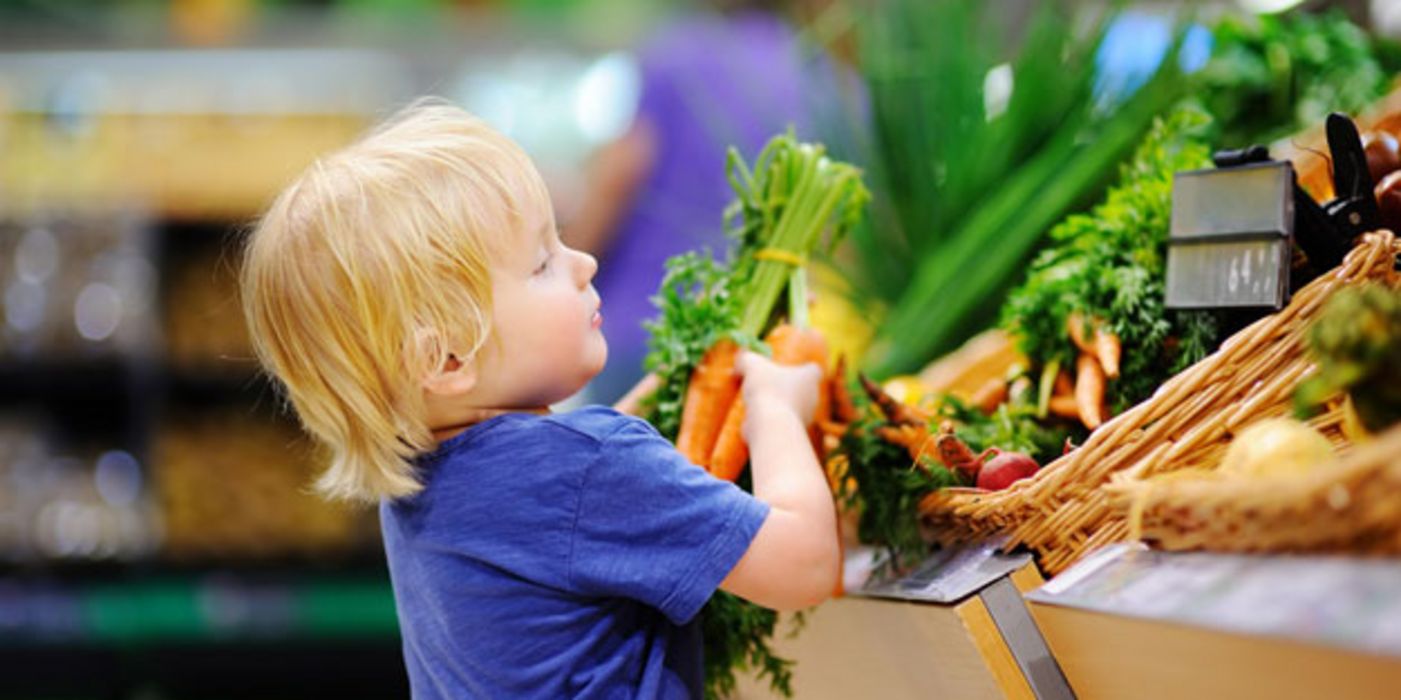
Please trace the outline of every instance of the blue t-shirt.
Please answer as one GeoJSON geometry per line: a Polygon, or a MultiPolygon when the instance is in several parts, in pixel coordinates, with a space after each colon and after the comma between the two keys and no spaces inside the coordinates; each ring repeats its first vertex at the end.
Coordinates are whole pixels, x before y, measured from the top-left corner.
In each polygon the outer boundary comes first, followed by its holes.
{"type": "Polygon", "coordinates": [[[381,504],[381,524],[414,698],[666,698],[702,696],[702,652],[697,613],[747,549],[769,511],[767,505],[687,461],[647,423],[599,406],[557,415],[509,414],[488,420],[447,441],[420,461],[425,489],[414,497],[381,504]]]}

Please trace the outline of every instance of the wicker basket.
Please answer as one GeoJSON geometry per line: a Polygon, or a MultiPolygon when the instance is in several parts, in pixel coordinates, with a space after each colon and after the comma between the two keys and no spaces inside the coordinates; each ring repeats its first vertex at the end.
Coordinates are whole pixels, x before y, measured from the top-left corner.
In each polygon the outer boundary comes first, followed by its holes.
{"type": "Polygon", "coordinates": [[[1107,488],[1116,507],[1129,525],[1129,538],[1149,538],[1165,549],[1208,549],[1220,551],[1308,551],[1317,550],[1401,554],[1401,425],[1355,448],[1334,468],[1321,468],[1301,476],[1255,477],[1228,477],[1213,471],[1167,475],[1175,478],[1139,479],[1122,472],[1107,488]]]}
{"type": "MultiPolygon", "coordinates": [[[[1094,432],[1081,448],[1045,466],[1037,475],[996,493],[969,489],[946,489],[929,494],[921,503],[920,511],[936,537],[950,541],[1002,535],[1010,537],[1006,547],[1025,545],[1038,553],[1043,570],[1054,576],[1092,548],[1130,537],[1126,513],[1112,504],[1109,490],[1104,487],[1115,473],[1132,469],[1135,478],[1216,463],[1234,430],[1259,419],[1289,412],[1293,390],[1313,366],[1304,356],[1303,334],[1323,303],[1338,289],[1372,279],[1396,286],[1400,280],[1393,266],[1401,245],[1390,231],[1382,231],[1367,235],[1339,267],[1298,291],[1286,309],[1260,320],[1229,338],[1218,351],[1170,379],[1150,398],[1109,421],[1094,432]]],[[[1339,412],[1323,416],[1319,424],[1333,441],[1345,444],[1339,412]]]]}

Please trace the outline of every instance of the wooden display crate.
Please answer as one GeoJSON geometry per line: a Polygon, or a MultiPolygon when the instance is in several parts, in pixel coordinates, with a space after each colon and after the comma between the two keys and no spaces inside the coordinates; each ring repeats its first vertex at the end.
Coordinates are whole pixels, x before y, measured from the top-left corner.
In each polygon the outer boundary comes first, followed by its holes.
{"type": "MultiPolygon", "coordinates": [[[[866,698],[956,698],[963,700],[1014,698],[1071,698],[1070,692],[1022,603],[1022,593],[1043,583],[1028,555],[994,555],[991,546],[979,545],[941,553],[900,581],[869,584],[860,591],[829,602],[805,614],[805,623],[796,635],[785,635],[792,618],[784,619],[772,644],[777,654],[794,662],[793,697],[808,700],[866,698]]],[[[776,698],[766,685],[744,677],[736,694],[741,699],[776,698]]]]}
{"type": "Polygon", "coordinates": [[[1401,562],[1347,557],[1163,553],[1123,544],[1102,549],[1027,596],[1032,614],[1078,699],[1136,698],[1331,699],[1393,697],[1401,685],[1401,562]]]}

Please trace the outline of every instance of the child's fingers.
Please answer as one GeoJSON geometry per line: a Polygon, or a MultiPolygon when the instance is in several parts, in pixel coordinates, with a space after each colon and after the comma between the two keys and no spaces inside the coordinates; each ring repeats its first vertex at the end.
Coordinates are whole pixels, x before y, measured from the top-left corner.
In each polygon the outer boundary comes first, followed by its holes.
{"type": "MultiPolygon", "coordinates": [[[[741,352],[734,366],[734,373],[742,378],[761,368],[777,370],[780,366],[764,355],[751,351],[746,350],[741,352]]],[[[810,362],[802,365],[790,366],[783,366],[784,370],[801,372],[803,381],[820,381],[822,374],[822,369],[815,363],[810,362]]]]}
{"type": "Polygon", "coordinates": [[[805,381],[809,380],[814,383],[820,381],[823,373],[821,368],[816,362],[809,362],[797,367],[798,370],[803,373],[805,381]]]}
{"type": "Polygon", "coordinates": [[[768,358],[749,350],[742,350],[737,359],[734,366],[734,371],[739,377],[744,377],[762,363],[769,362],[768,358]]]}

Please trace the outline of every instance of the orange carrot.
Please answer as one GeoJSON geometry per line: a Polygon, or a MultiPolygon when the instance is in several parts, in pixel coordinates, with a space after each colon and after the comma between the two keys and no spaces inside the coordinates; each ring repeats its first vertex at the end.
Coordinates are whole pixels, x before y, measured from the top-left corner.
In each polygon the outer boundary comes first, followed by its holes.
{"type": "Polygon", "coordinates": [[[1094,336],[1095,353],[1108,378],[1117,378],[1119,374],[1119,367],[1121,351],[1120,340],[1115,334],[1101,328],[1097,328],[1094,336]]]}
{"type": "Polygon", "coordinates": [[[1054,415],[1064,418],[1079,420],[1080,416],[1079,408],[1073,396],[1068,394],[1063,395],[1056,395],[1050,398],[1048,406],[1049,412],[1054,415]]]}
{"type": "Polygon", "coordinates": [[[832,381],[830,386],[832,411],[837,422],[844,423],[851,423],[855,421],[858,415],[846,382],[846,361],[844,355],[838,357],[837,361],[832,373],[832,381]]]}
{"type": "Polygon", "coordinates": [[[693,371],[688,384],[681,422],[677,437],[677,449],[690,461],[703,467],[707,464],[728,412],[738,397],[739,380],[733,371],[739,348],[732,341],[722,340],[706,352],[701,361],[693,371]]]}
{"type": "Polygon", "coordinates": [[[1104,322],[1098,319],[1091,319],[1089,326],[1092,332],[1092,336],[1086,337],[1085,332],[1086,323],[1080,313],[1072,313],[1067,319],[1067,330],[1074,344],[1083,352],[1093,354],[1101,365],[1107,378],[1118,378],[1121,352],[1119,338],[1105,328],[1104,322]]]}
{"type": "Polygon", "coordinates": [[[1093,431],[1104,422],[1102,407],[1105,389],[1105,374],[1098,360],[1089,353],[1082,352],[1077,359],[1077,373],[1074,393],[1081,420],[1086,427],[1093,431]]]}
{"type": "Polygon", "coordinates": [[[1052,396],[1065,395],[1069,395],[1073,394],[1073,384],[1070,374],[1063,370],[1056,375],[1053,389],[1052,396]]]}
{"type": "Polygon", "coordinates": [[[745,413],[744,399],[738,398],[731,406],[727,414],[721,431],[709,460],[708,468],[710,472],[720,478],[730,481],[737,479],[748,460],[748,449],[742,435],[742,429],[745,413]]]}
{"type": "Polygon", "coordinates": [[[927,412],[920,408],[902,403],[886,392],[862,373],[858,373],[858,379],[864,390],[882,415],[886,418],[887,422],[896,425],[914,424],[922,426],[927,424],[931,418],[927,412]]]}
{"type": "Polygon", "coordinates": [[[883,425],[875,427],[874,433],[883,440],[891,444],[905,448],[910,455],[912,460],[917,460],[926,453],[933,453],[933,441],[931,433],[923,426],[911,424],[883,425]]]}
{"type": "MultiPolygon", "coordinates": [[[[773,360],[778,364],[795,366],[815,362],[826,373],[827,346],[824,338],[815,330],[781,323],[769,333],[766,340],[772,351],[773,360]]],[[[748,460],[748,449],[741,434],[744,412],[743,399],[738,399],[732,405],[724,423],[721,434],[712,451],[708,462],[711,473],[720,478],[732,481],[738,478],[748,460]]],[[[825,391],[819,391],[815,416],[827,416],[830,398],[825,391]]],[[[813,434],[814,443],[820,445],[820,436],[813,434]]]]}
{"type": "Polygon", "coordinates": [[[813,422],[809,429],[810,441],[818,458],[822,457],[822,436],[819,426],[831,418],[832,404],[829,383],[833,377],[828,368],[828,346],[823,335],[814,328],[802,328],[789,324],[780,324],[771,331],[767,340],[773,350],[775,361],[780,364],[798,366],[809,363],[817,364],[823,378],[819,384],[813,422]]]}
{"type": "Polygon", "coordinates": [[[993,414],[999,406],[1007,400],[1009,395],[1009,386],[1007,381],[1001,378],[995,377],[985,381],[971,397],[969,403],[987,415],[993,414]]]}
{"type": "Polygon", "coordinates": [[[1086,327],[1092,333],[1101,326],[1092,319],[1088,324],[1079,311],[1072,311],[1065,319],[1065,329],[1070,337],[1070,341],[1084,353],[1093,353],[1094,347],[1090,342],[1090,336],[1086,334],[1086,327]]]}
{"type": "MultiPolygon", "coordinates": [[[[1084,352],[1095,352],[1085,333],[1086,322],[1083,316],[1078,312],[1072,312],[1067,318],[1067,331],[1069,336],[1078,349],[1084,352]]],[[[1095,326],[1091,326],[1092,331],[1095,326]]]]}

